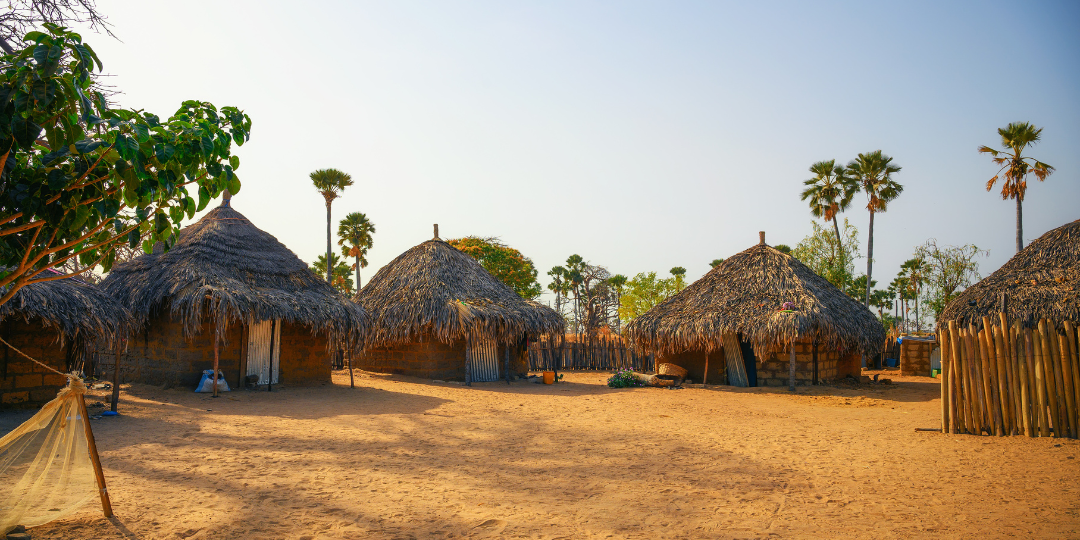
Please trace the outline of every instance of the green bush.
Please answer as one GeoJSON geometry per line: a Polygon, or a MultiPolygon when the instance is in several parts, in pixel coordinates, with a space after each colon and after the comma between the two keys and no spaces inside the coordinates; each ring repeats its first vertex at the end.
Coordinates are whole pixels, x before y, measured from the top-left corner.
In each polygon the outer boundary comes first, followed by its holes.
{"type": "Polygon", "coordinates": [[[637,378],[632,370],[621,370],[616,372],[608,379],[607,384],[610,388],[644,387],[644,383],[637,378]]]}

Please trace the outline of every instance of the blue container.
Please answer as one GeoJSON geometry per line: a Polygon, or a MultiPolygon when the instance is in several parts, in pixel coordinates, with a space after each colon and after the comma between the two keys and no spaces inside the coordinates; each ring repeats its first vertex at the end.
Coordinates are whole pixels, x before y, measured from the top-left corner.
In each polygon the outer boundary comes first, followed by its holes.
{"type": "Polygon", "coordinates": [[[888,358],[886,360],[886,365],[893,368],[898,367],[898,359],[888,358]]]}

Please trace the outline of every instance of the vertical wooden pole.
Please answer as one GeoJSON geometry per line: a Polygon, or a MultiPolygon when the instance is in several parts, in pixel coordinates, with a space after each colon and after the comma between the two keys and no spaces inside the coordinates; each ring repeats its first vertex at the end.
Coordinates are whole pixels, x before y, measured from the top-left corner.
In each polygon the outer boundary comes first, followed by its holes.
{"type": "Polygon", "coordinates": [[[1006,327],[999,328],[991,326],[988,331],[988,336],[991,337],[997,363],[997,368],[998,377],[996,385],[1003,423],[1004,435],[1014,435],[1015,426],[1013,412],[1013,403],[1010,397],[1009,389],[1012,382],[1009,377],[1008,362],[1009,362],[1002,330],[1006,327]]]}
{"type": "Polygon", "coordinates": [[[355,388],[354,379],[352,360],[354,350],[351,346],[348,351],[348,366],[350,377],[350,388],[355,388]]]}
{"type": "Polygon", "coordinates": [[[961,356],[961,362],[960,399],[963,409],[963,418],[965,426],[965,433],[976,434],[976,419],[978,408],[974,395],[971,373],[974,367],[966,328],[960,328],[959,333],[961,356]]]}
{"type": "Polygon", "coordinates": [[[1053,358],[1052,349],[1050,345],[1050,334],[1051,330],[1048,326],[1047,321],[1044,319],[1039,321],[1039,331],[1042,353],[1042,361],[1044,372],[1044,380],[1046,396],[1046,404],[1048,408],[1048,416],[1051,422],[1055,437],[1062,437],[1061,420],[1059,413],[1055,363],[1053,358]]]}
{"type": "Polygon", "coordinates": [[[122,347],[122,340],[117,336],[115,345],[114,370],[112,383],[111,406],[111,412],[117,412],[119,393],[119,368],[121,359],[122,347]]]}
{"type": "Polygon", "coordinates": [[[1037,327],[1028,331],[1033,342],[1032,347],[1034,353],[1036,402],[1036,411],[1038,418],[1038,426],[1041,437],[1050,437],[1049,422],[1047,411],[1047,403],[1045,367],[1043,363],[1041,348],[1041,336],[1037,327]]]}
{"type": "Polygon", "coordinates": [[[505,347],[505,368],[504,370],[505,374],[505,378],[508,385],[511,384],[510,365],[510,345],[508,342],[505,347]]]}
{"type": "Polygon", "coordinates": [[[1066,411],[1066,418],[1069,424],[1069,428],[1070,437],[1077,438],[1077,415],[1076,402],[1074,398],[1073,375],[1071,367],[1071,360],[1069,357],[1069,347],[1064,334],[1057,334],[1058,347],[1058,353],[1062,368],[1063,391],[1065,395],[1066,411]]]}
{"type": "Polygon", "coordinates": [[[1022,427],[1025,436],[1030,437],[1034,437],[1034,424],[1031,420],[1031,404],[1030,386],[1028,366],[1030,360],[1025,354],[1025,350],[1022,343],[1023,339],[1018,326],[1013,329],[1012,333],[1014,350],[1016,354],[1017,363],[1016,370],[1018,375],[1020,404],[1020,424],[1018,428],[1022,427]]]}
{"type": "Polygon", "coordinates": [[[470,336],[466,336],[466,341],[465,371],[465,386],[471,386],[471,367],[472,345],[472,340],[470,336]]]}
{"type": "Polygon", "coordinates": [[[704,389],[707,385],[708,368],[709,360],[709,352],[710,351],[706,350],[705,355],[705,365],[703,377],[702,386],[704,389]]]}
{"type": "Polygon", "coordinates": [[[1070,424],[1066,396],[1066,387],[1064,383],[1064,367],[1061,362],[1062,358],[1060,354],[1058,335],[1055,323],[1051,321],[1047,321],[1047,329],[1046,338],[1048,342],[1054,370],[1056,400],[1058,415],[1061,424],[1060,428],[1057,432],[1057,437],[1069,437],[1071,433],[1071,422],[1070,424]]]}
{"type": "Polygon", "coordinates": [[[795,353],[795,341],[793,338],[790,343],[789,366],[789,391],[795,392],[795,374],[796,370],[795,353]]]}
{"type": "Polygon", "coordinates": [[[999,406],[1000,398],[997,391],[997,380],[998,374],[996,369],[997,365],[992,339],[992,331],[988,317],[983,316],[984,326],[980,334],[981,340],[980,347],[985,368],[983,374],[984,390],[988,400],[988,408],[993,425],[995,436],[1004,436],[1004,423],[1003,412],[999,406]]]}
{"type": "Polygon", "coordinates": [[[89,415],[85,403],[84,394],[78,394],[77,399],[80,410],[80,414],[83,420],[83,424],[88,446],[88,450],[95,472],[104,517],[109,518],[113,516],[112,507],[98,453],[95,440],[90,423],[89,415]]]}
{"type": "Polygon", "coordinates": [[[959,371],[960,353],[957,330],[955,321],[947,321],[947,330],[949,349],[949,356],[948,366],[943,365],[943,375],[948,369],[948,375],[942,380],[942,384],[947,384],[946,392],[948,392],[948,417],[950,424],[949,433],[959,433],[961,424],[959,418],[961,407],[959,400],[959,395],[957,391],[959,380],[959,371]]]}
{"type": "Polygon", "coordinates": [[[948,384],[949,370],[948,365],[951,352],[949,348],[947,329],[943,326],[939,326],[938,337],[937,337],[940,348],[941,371],[938,378],[940,394],[941,408],[941,433],[952,433],[950,421],[951,398],[948,384]]]}
{"type": "Polygon", "coordinates": [[[246,377],[249,331],[249,325],[246,320],[242,323],[241,331],[240,356],[238,360],[238,379],[236,387],[238,389],[246,389],[246,377]]]}
{"type": "Polygon", "coordinates": [[[1038,401],[1036,387],[1036,363],[1031,330],[1018,323],[1018,337],[1021,342],[1018,346],[1018,349],[1022,349],[1025,359],[1025,367],[1027,374],[1027,394],[1029,398],[1029,421],[1032,427],[1033,432],[1038,431],[1039,425],[1038,401]]]}
{"type": "Polygon", "coordinates": [[[218,382],[217,384],[219,367],[219,345],[220,339],[219,330],[215,327],[214,340],[214,356],[212,380],[212,397],[218,397],[218,382]]]}
{"type": "Polygon", "coordinates": [[[1064,321],[1065,333],[1065,340],[1068,346],[1068,356],[1073,382],[1074,403],[1076,408],[1076,414],[1078,422],[1078,436],[1080,436],[1080,353],[1080,348],[1078,348],[1077,337],[1073,324],[1069,321],[1064,321]]]}
{"type": "MultiPolygon", "coordinates": [[[[275,340],[277,331],[276,324],[277,319],[271,319],[269,351],[268,370],[268,377],[267,384],[268,392],[272,392],[273,380],[275,340]]],[[[279,360],[279,366],[280,364],[280,358],[279,360]]]]}
{"type": "Polygon", "coordinates": [[[970,423],[969,428],[969,433],[975,435],[981,435],[983,415],[982,406],[983,402],[980,389],[975,382],[980,379],[980,375],[976,371],[980,363],[979,357],[973,346],[972,326],[970,325],[962,331],[965,362],[964,368],[965,372],[965,405],[967,406],[970,423]]]}

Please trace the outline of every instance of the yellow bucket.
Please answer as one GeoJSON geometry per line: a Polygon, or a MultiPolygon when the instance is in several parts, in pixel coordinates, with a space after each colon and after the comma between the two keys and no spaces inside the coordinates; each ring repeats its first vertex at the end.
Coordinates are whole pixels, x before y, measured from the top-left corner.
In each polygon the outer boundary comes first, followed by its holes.
{"type": "Polygon", "coordinates": [[[543,375],[543,380],[544,384],[553,384],[555,381],[555,372],[551,371],[545,371],[541,374],[543,375]]]}

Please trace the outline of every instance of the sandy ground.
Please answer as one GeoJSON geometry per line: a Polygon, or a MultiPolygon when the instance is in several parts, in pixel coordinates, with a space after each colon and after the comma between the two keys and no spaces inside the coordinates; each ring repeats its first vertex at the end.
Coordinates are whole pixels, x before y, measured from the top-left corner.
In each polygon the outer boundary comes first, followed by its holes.
{"type": "MultiPolygon", "coordinates": [[[[315,388],[277,388],[272,392],[239,391],[216,399],[184,390],[124,385],[120,416],[93,421],[116,515],[107,521],[93,504],[72,518],[31,529],[34,540],[69,538],[160,539],[276,538],[304,540],[350,538],[566,538],[1080,538],[1080,444],[1073,440],[952,436],[914,430],[939,426],[939,388],[935,379],[893,377],[893,386],[801,388],[795,396],[782,389],[687,388],[679,390],[606,388],[604,373],[572,372],[558,385],[484,383],[468,388],[458,384],[358,372],[357,389],[348,388],[348,372],[338,372],[332,385],[315,388]]],[[[87,402],[107,401],[102,391],[87,402]]]]}

